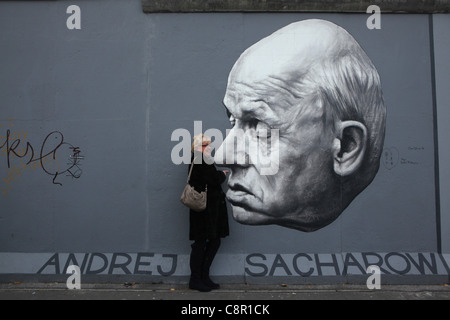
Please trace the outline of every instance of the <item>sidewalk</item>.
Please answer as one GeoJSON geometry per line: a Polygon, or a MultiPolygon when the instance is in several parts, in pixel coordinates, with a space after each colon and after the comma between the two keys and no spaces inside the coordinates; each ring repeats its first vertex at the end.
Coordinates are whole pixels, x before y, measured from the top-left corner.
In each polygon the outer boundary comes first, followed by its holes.
{"type": "Polygon", "coordinates": [[[276,301],[285,300],[450,300],[450,285],[384,285],[378,290],[370,290],[364,285],[259,285],[237,284],[223,284],[220,289],[205,293],[191,290],[184,284],[144,284],[136,283],[114,284],[82,284],[80,290],[68,290],[65,283],[0,283],[0,300],[181,300],[185,301],[226,300],[234,301],[243,300],[272,300],[276,301]]]}

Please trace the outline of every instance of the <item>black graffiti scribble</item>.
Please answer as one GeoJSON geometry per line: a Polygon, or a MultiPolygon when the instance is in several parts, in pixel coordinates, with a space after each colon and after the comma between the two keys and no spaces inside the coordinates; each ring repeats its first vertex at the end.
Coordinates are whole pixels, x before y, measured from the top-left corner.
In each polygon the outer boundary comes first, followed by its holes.
{"type": "Polygon", "coordinates": [[[30,157],[26,165],[38,162],[45,173],[53,177],[52,181],[53,184],[62,185],[62,183],[56,181],[57,177],[62,174],[66,173],[75,178],[79,178],[81,175],[81,170],[74,171],[75,166],[79,169],[80,152],[81,154],[80,148],[64,141],[64,137],[62,133],[58,131],[53,131],[47,135],[42,144],[37,159],[36,157],[36,153],[32,145],[28,142],[26,142],[26,147],[24,152],[22,153],[17,149],[21,146],[22,140],[18,139],[11,141],[11,133],[9,128],[6,133],[6,139],[2,145],[0,145],[0,150],[6,147],[7,165],[9,169],[11,165],[11,158],[13,155],[20,158],[30,157]],[[57,159],[57,152],[64,152],[65,148],[67,153],[71,149],[73,161],[69,162],[65,168],[60,168],[57,159]]]}
{"type": "Polygon", "coordinates": [[[80,155],[81,152],[79,147],[70,147],[71,151],[72,149],[72,154],[70,155],[68,163],[66,164],[70,166],[69,170],[68,168],[67,170],[68,174],[66,174],[66,176],[70,176],[73,178],[77,178],[77,179],[81,176],[82,172],[80,163],[84,158],[85,157],[80,155]]]}

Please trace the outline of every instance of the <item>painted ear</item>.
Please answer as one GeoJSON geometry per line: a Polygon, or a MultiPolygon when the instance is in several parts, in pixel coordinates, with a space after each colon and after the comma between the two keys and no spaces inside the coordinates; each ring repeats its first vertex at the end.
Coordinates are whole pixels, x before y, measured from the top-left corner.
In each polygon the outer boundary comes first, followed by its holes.
{"type": "Polygon", "coordinates": [[[367,129],[362,123],[355,121],[342,121],[338,131],[338,137],[333,141],[334,171],[341,176],[346,176],[355,172],[362,164],[367,144],[367,129]]]}

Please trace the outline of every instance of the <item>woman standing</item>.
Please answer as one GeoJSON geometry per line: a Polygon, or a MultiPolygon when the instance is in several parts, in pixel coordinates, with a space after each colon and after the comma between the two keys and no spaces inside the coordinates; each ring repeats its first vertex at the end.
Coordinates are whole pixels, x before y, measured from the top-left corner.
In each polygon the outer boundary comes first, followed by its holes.
{"type": "Polygon", "coordinates": [[[210,138],[202,134],[193,138],[191,162],[193,166],[190,180],[190,184],[199,192],[204,191],[207,187],[207,205],[205,210],[201,212],[196,212],[190,209],[190,229],[189,236],[194,242],[191,246],[190,264],[191,274],[189,288],[205,292],[221,287],[212,281],[209,276],[210,267],[220,246],[221,239],[229,235],[229,230],[227,210],[225,199],[225,195],[220,185],[226,180],[227,171],[220,171],[216,169],[211,157],[211,142],[210,138]]]}

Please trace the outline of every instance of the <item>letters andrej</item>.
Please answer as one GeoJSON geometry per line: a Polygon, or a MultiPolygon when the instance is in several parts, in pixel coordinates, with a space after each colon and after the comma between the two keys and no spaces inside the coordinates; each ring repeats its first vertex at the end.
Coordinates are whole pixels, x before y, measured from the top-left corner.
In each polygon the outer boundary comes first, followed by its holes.
{"type": "Polygon", "coordinates": [[[152,253],[139,253],[135,254],[121,253],[115,253],[111,254],[99,253],[70,254],[54,253],[39,269],[36,274],[63,274],[70,273],[70,266],[79,266],[79,274],[90,275],[96,275],[105,274],[110,275],[114,274],[141,275],[146,275],[171,276],[176,272],[178,257],[176,254],[164,254],[160,255],[152,253]]]}

